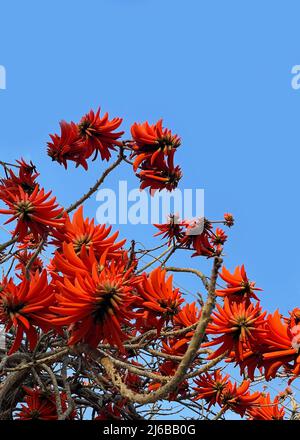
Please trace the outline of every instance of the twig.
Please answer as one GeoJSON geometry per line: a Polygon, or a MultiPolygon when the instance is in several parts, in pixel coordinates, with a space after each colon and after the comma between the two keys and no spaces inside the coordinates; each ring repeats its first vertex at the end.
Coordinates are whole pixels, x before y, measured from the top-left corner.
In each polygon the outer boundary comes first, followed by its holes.
{"type": "Polygon", "coordinates": [[[58,418],[60,421],[63,414],[61,399],[58,384],[55,375],[49,366],[45,364],[42,364],[42,368],[49,374],[54,390],[56,406],[58,418]]]}
{"type": "Polygon", "coordinates": [[[151,266],[158,261],[170,251],[173,247],[172,245],[165,250],[157,257],[156,257],[148,263],[141,269],[138,272],[137,270],[137,274],[139,274],[143,272],[151,266]]]}
{"type": "Polygon", "coordinates": [[[170,267],[165,267],[165,271],[180,272],[192,273],[194,274],[200,278],[203,284],[207,291],[209,288],[209,283],[206,276],[199,270],[192,268],[184,268],[174,267],[168,266],[170,267]]]}
{"type": "Polygon", "coordinates": [[[120,152],[118,157],[116,161],[109,167],[105,170],[101,176],[96,182],[93,187],[91,187],[89,191],[85,194],[78,200],[74,203],[69,206],[66,210],[67,214],[71,212],[81,205],[96,192],[107,176],[124,160],[123,151],[122,147],[120,147],[120,152]]]}
{"type": "Polygon", "coordinates": [[[9,246],[17,242],[18,238],[18,236],[13,237],[11,240],[10,240],[5,243],[4,242],[1,246],[0,244],[0,252],[1,252],[7,248],[9,246]]]}

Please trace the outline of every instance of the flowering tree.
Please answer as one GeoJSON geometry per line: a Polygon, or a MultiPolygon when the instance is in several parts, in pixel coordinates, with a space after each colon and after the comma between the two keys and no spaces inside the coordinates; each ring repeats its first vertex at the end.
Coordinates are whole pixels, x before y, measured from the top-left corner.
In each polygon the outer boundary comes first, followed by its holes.
{"type": "Polygon", "coordinates": [[[33,163],[20,159],[15,163],[1,162],[0,198],[3,206],[0,211],[4,225],[12,224],[13,228],[6,242],[0,245],[3,274],[0,284],[0,323],[4,326],[6,343],[0,350],[0,418],[56,420],[73,419],[147,419],[169,415],[176,410],[178,417],[189,414],[196,419],[218,419],[234,413],[249,420],[298,418],[296,402],[290,387],[275,396],[252,389],[254,384],[285,376],[291,382],[300,374],[300,309],[294,309],[288,317],[282,317],[277,310],[273,315],[263,311],[259,301],[261,289],[248,279],[244,265],[237,266],[232,273],[223,263],[223,247],[228,237],[222,227],[231,228],[234,223],[233,215],[226,213],[221,221],[202,219],[192,222],[170,215],[168,223],[155,225],[162,240],[154,249],[139,249],[133,240],[129,247],[110,226],[96,224],[84,216],[83,203],[98,190],[108,175],[124,163],[132,168],[140,182],[140,189],[149,188],[151,193],[165,189],[171,191],[177,187],[182,175],[180,167],[174,164],[174,156],[182,141],[162,124],[134,123],[131,128],[131,139],[123,140],[124,131],[118,131],[123,119],[101,116],[99,111],[89,111],[78,123],[61,121],[61,132],[50,136],[47,152],[51,159],[66,168],[72,162],[88,171],[91,161],[111,162],[93,187],[68,207],[60,207],[51,193],[44,190],[38,182],[39,173],[33,163]],[[173,282],[173,273],[189,273],[207,293],[196,302],[188,303],[173,282]],[[179,248],[188,251],[197,263],[197,268],[170,266],[171,259],[179,248]],[[238,369],[241,379],[239,383],[232,381],[226,369],[232,365],[238,369]],[[199,269],[202,259],[210,259],[211,273],[206,275],[199,269]],[[156,254],[146,266],[141,267],[141,257],[156,254]],[[50,264],[45,263],[45,251],[51,254],[50,264]]]}

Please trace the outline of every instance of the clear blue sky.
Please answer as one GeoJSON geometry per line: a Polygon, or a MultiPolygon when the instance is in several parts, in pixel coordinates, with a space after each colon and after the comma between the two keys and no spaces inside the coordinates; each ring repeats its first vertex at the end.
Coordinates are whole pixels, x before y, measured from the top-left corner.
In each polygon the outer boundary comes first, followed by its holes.
{"type": "MultiPolygon", "coordinates": [[[[104,165],[97,161],[88,174],[81,170],[66,172],[56,164],[51,164],[44,152],[49,133],[57,131],[59,119],[76,120],[90,109],[100,105],[112,115],[123,116],[126,132],[134,121],[155,121],[163,117],[166,125],[182,136],[183,144],[176,157],[184,171],[183,188],[205,188],[207,218],[219,218],[227,210],[236,216],[236,225],[230,232],[230,241],[226,248],[229,269],[244,262],[250,277],[263,289],[262,304],[271,310],[279,307],[284,312],[299,304],[299,279],[298,275],[300,238],[297,231],[300,212],[298,193],[299,182],[300,90],[291,89],[291,67],[300,63],[299,17],[300,5],[298,1],[242,1],[117,0],[11,1],[1,5],[0,30],[0,63],[7,69],[7,91],[0,90],[0,141],[1,159],[9,161],[23,156],[36,162],[42,174],[42,183],[47,188],[52,188],[61,203],[68,203],[93,183],[104,165]]],[[[121,235],[141,240],[151,246],[154,227],[136,227],[123,227],[121,235]]],[[[129,169],[125,167],[107,181],[106,186],[114,188],[118,179],[129,178],[129,169]]],[[[92,217],[98,205],[94,198],[88,203],[87,212],[92,217]]],[[[192,291],[198,290],[193,281],[183,277],[180,281],[192,291]]],[[[207,267],[202,259],[192,259],[194,267],[207,267]]],[[[188,264],[184,256],[173,263],[188,264]]],[[[136,184],[134,176],[130,175],[129,180],[131,187],[136,184]]]]}

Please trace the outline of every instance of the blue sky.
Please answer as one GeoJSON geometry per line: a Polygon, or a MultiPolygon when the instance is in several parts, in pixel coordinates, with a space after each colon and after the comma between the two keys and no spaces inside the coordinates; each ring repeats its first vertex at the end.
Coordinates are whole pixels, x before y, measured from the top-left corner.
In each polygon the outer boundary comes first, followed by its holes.
{"type": "MultiPolygon", "coordinates": [[[[226,249],[226,265],[231,269],[244,262],[249,275],[265,291],[261,294],[263,306],[273,311],[278,307],[285,313],[298,304],[300,284],[298,274],[300,237],[297,232],[300,213],[298,197],[299,175],[300,91],[291,88],[291,68],[300,62],[299,18],[300,4],[296,1],[198,1],[161,0],[33,1],[11,1],[1,5],[0,30],[0,64],[5,66],[7,73],[7,91],[0,90],[0,141],[1,159],[9,161],[23,156],[34,161],[42,174],[41,181],[46,188],[52,188],[61,203],[68,204],[92,184],[103,169],[102,162],[95,162],[88,173],[71,168],[68,173],[56,164],[52,164],[45,153],[48,134],[57,131],[59,119],[77,120],[91,108],[101,107],[113,116],[123,116],[126,132],[134,121],[156,121],[163,116],[165,125],[182,136],[183,144],[176,157],[184,170],[183,188],[205,188],[205,214],[210,219],[220,218],[227,210],[236,216],[236,225],[230,232],[230,239],[226,249]]],[[[121,235],[143,241],[145,245],[152,246],[154,227],[122,227],[121,235]]],[[[118,180],[127,179],[132,188],[138,183],[126,165],[106,181],[106,187],[115,188],[118,180]]],[[[173,262],[207,269],[207,263],[201,259],[189,260],[182,254],[173,262]]],[[[178,280],[193,292],[199,290],[194,281],[184,276],[178,280]]],[[[94,197],[87,205],[86,213],[94,217],[98,205],[94,197]]]]}

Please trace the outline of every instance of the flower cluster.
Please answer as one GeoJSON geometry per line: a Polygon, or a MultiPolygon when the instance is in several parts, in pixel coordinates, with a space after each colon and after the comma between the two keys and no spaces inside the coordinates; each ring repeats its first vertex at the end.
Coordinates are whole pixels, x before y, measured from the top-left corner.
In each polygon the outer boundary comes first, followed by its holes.
{"type": "MultiPolygon", "coordinates": [[[[38,420],[49,421],[58,420],[58,416],[54,393],[50,391],[45,391],[38,388],[31,389],[25,386],[24,385],[23,389],[25,393],[24,399],[24,403],[21,404],[20,408],[16,410],[15,414],[15,418],[19,420],[38,420]]],[[[61,393],[60,398],[62,410],[64,412],[68,409],[67,398],[66,393],[61,393]]],[[[76,410],[73,410],[68,417],[69,420],[75,419],[77,414],[76,415],[76,410]]]]}
{"type": "Polygon", "coordinates": [[[159,332],[163,325],[173,321],[175,316],[179,313],[180,307],[184,301],[179,288],[173,289],[172,275],[166,280],[166,272],[159,267],[148,275],[144,273],[141,281],[138,286],[139,299],[142,309],[139,311],[138,326],[147,329],[155,327],[159,332]]]}
{"type": "Polygon", "coordinates": [[[239,385],[236,383],[232,383],[229,379],[229,375],[222,376],[220,368],[211,374],[207,372],[195,380],[196,387],[194,389],[196,393],[194,400],[204,399],[208,403],[208,407],[218,404],[222,408],[222,412],[229,410],[235,412],[241,416],[245,415],[246,411],[250,412],[255,408],[261,398],[261,394],[257,391],[253,393],[249,392],[250,381],[244,381],[239,385]]]}
{"type": "Polygon", "coordinates": [[[249,420],[282,420],[285,414],[285,410],[280,404],[280,396],[276,396],[273,402],[269,393],[265,394],[256,391],[252,393],[249,390],[251,384],[249,380],[245,380],[239,385],[230,381],[228,374],[222,375],[221,370],[217,369],[212,373],[207,372],[196,379],[194,388],[196,395],[194,399],[196,401],[201,399],[205,400],[209,408],[216,405],[220,405],[222,413],[228,410],[230,410],[242,416],[246,415],[249,420]]]}
{"type": "Polygon", "coordinates": [[[133,168],[135,172],[139,169],[137,175],[141,182],[141,189],[148,187],[152,189],[152,194],[157,190],[167,189],[171,191],[177,187],[182,175],[180,167],[174,165],[174,155],[181,142],[180,138],[176,135],[172,134],[171,130],[163,127],[161,119],[156,124],[150,125],[147,121],[140,124],[136,123],[132,125],[131,132],[133,141],[131,143],[132,152],[131,157],[135,159],[133,163],[133,168]]]}
{"type": "Polygon", "coordinates": [[[7,177],[0,180],[0,197],[3,198],[8,197],[12,197],[12,194],[18,194],[20,186],[24,192],[30,195],[34,190],[37,184],[36,178],[37,179],[39,175],[36,169],[35,165],[31,162],[29,164],[23,159],[16,161],[16,167],[19,173],[15,173],[12,168],[6,168],[7,177]]]}
{"type": "Polygon", "coordinates": [[[92,110],[81,118],[78,123],[62,121],[60,124],[61,131],[60,135],[56,134],[50,135],[51,140],[48,144],[48,155],[55,161],[67,168],[68,161],[74,161],[77,167],[81,165],[84,169],[88,169],[87,159],[94,155],[94,160],[100,154],[102,160],[109,160],[111,156],[111,150],[115,150],[116,146],[121,146],[122,144],[118,139],[122,136],[124,132],[114,132],[118,129],[122,122],[122,118],[115,118],[110,121],[108,113],[101,117],[99,108],[96,113],[92,110]]]}
{"type": "Polygon", "coordinates": [[[31,194],[26,193],[19,185],[17,194],[9,193],[1,199],[7,204],[8,209],[1,209],[0,214],[12,215],[4,224],[8,224],[16,220],[17,224],[14,230],[13,235],[18,237],[19,242],[23,240],[31,233],[36,241],[45,237],[55,228],[62,226],[65,220],[61,217],[64,208],[59,208],[54,197],[50,199],[51,192],[45,193],[43,189],[40,190],[37,185],[31,194]]]}
{"type": "Polygon", "coordinates": [[[123,352],[123,342],[127,337],[124,327],[129,327],[131,319],[134,315],[131,310],[136,299],[135,292],[139,278],[133,274],[134,266],[128,268],[122,257],[117,256],[111,260],[107,260],[107,252],[103,253],[100,259],[97,259],[93,251],[87,252],[86,248],[82,249],[80,255],[76,255],[72,244],[64,244],[64,257],[59,254],[55,256],[53,264],[61,276],[54,277],[54,282],[57,290],[56,297],[57,305],[51,307],[51,311],[59,316],[52,321],[57,325],[68,326],[70,334],[69,344],[74,345],[80,342],[86,343],[96,348],[101,340],[117,346],[123,352]]]}
{"type": "Polygon", "coordinates": [[[293,310],[290,314],[290,318],[282,318],[278,310],[271,314],[263,311],[255,291],[261,291],[262,289],[255,287],[255,282],[249,281],[243,264],[237,267],[232,274],[223,266],[220,276],[228,285],[223,289],[217,289],[215,294],[224,299],[223,305],[217,304],[217,309],[212,316],[212,321],[207,328],[207,335],[218,335],[203,345],[207,347],[220,346],[214,352],[209,355],[209,359],[214,359],[221,355],[228,355],[227,361],[239,365],[241,372],[253,380],[256,372],[264,374],[267,381],[275,377],[279,369],[283,368],[290,377],[298,377],[300,370],[300,357],[299,353],[300,341],[300,327],[298,323],[298,309],[293,310]]]}
{"type": "MultiPolygon", "coordinates": [[[[181,220],[175,215],[169,215],[168,220],[166,224],[155,224],[154,226],[159,229],[159,232],[154,235],[169,239],[167,243],[170,247],[171,243],[177,248],[194,250],[193,256],[204,256],[208,258],[218,255],[221,255],[224,245],[227,240],[227,236],[224,230],[218,227],[214,230],[211,222],[204,218],[200,218],[197,220],[190,221],[186,220],[181,220]]],[[[226,220],[218,222],[228,226],[226,220]]]]}
{"type": "Polygon", "coordinates": [[[10,349],[10,354],[16,351],[20,346],[23,340],[23,336],[26,335],[28,340],[30,349],[33,350],[36,345],[38,337],[38,330],[47,331],[51,326],[51,316],[49,312],[49,307],[54,300],[54,294],[52,289],[48,282],[46,270],[39,274],[37,270],[36,275],[31,275],[29,280],[24,277],[20,284],[15,284],[12,279],[3,283],[0,292],[0,323],[4,325],[7,332],[13,327],[15,334],[14,342],[10,349]]]}

